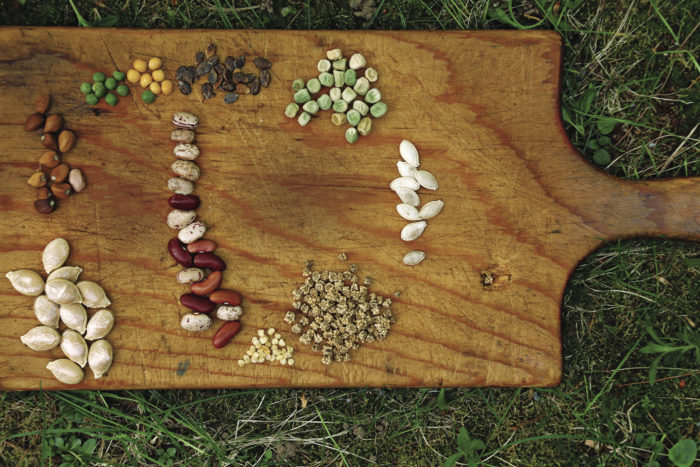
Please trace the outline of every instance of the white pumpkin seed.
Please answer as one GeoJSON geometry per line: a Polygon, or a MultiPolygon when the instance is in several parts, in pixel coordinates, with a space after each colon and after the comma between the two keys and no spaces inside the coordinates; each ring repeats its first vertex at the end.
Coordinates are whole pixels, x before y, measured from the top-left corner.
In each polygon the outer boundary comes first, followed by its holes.
{"type": "Polygon", "coordinates": [[[75,282],[83,271],[83,269],[79,267],[75,266],[63,266],[51,272],[47,278],[47,282],[54,279],[65,279],[70,281],[75,282]]]}
{"type": "Polygon", "coordinates": [[[33,350],[40,351],[44,351],[52,349],[59,345],[61,337],[55,328],[42,325],[43,326],[38,326],[32,329],[20,337],[21,342],[33,350]]]}
{"type": "Polygon", "coordinates": [[[421,221],[417,222],[413,222],[406,225],[402,230],[400,236],[402,240],[407,241],[412,241],[416,239],[421,236],[427,225],[426,221],[421,221]]]}
{"type": "Polygon", "coordinates": [[[113,349],[109,341],[103,339],[95,342],[91,345],[88,354],[88,364],[96,379],[102,377],[107,372],[111,365],[113,360],[113,349]]]}
{"type": "Polygon", "coordinates": [[[47,282],[45,288],[45,292],[50,300],[61,305],[77,303],[82,303],[82,298],[78,287],[73,283],[64,279],[54,279],[47,282]]]}
{"type": "Polygon", "coordinates": [[[427,189],[435,190],[439,187],[436,179],[433,174],[425,170],[417,170],[415,174],[415,178],[418,183],[423,187],[427,189]]]}
{"type": "Polygon", "coordinates": [[[410,177],[415,178],[415,173],[417,169],[406,162],[404,161],[398,161],[397,164],[398,171],[401,177],[410,177]]]}
{"type": "Polygon", "coordinates": [[[402,188],[395,190],[402,202],[416,207],[420,205],[420,199],[417,193],[413,190],[402,188]]]}
{"type": "Polygon", "coordinates": [[[403,188],[413,190],[418,190],[420,187],[419,183],[417,182],[415,178],[402,176],[395,179],[390,183],[390,188],[395,191],[400,188],[403,188]]]}
{"type": "Polygon", "coordinates": [[[76,384],[82,381],[84,374],[83,370],[76,364],[70,360],[66,358],[55,360],[47,364],[46,368],[50,371],[57,380],[65,384],[76,384]]]}
{"type": "Polygon", "coordinates": [[[114,317],[111,311],[106,309],[102,309],[95,313],[89,320],[87,324],[85,338],[87,340],[95,340],[103,338],[110,332],[113,327],[114,321],[114,317]]]}
{"type": "Polygon", "coordinates": [[[411,142],[407,140],[403,140],[400,144],[399,148],[401,157],[409,164],[414,167],[418,167],[420,165],[418,152],[415,146],[411,142]]]}
{"type": "Polygon", "coordinates": [[[416,265],[422,262],[425,258],[425,253],[421,251],[414,250],[407,253],[403,258],[403,263],[410,266],[416,265]]]}
{"type": "Polygon", "coordinates": [[[40,295],[35,299],[33,308],[34,308],[35,315],[41,324],[54,328],[58,328],[59,320],[59,305],[53,302],[45,295],[40,295]]]}
{"type": "Polygon", "coordinates": [[[9,271],[4,276],[10,280],[11,284],[16,291],[24,295],[33,296],[41,295],[44,290],[44,282],[40,275],[34,271],[30,270],[18,270],[14,271],[9,271]]]}
{"type": "Polygon", "coordinates": [[[59,309],[60,320],[69,328],[74,330],[82,334],[86,332],[87,318],[87,314],[85,308],[80,304],[71,304],[67,305],[61,305],[59,309]]]}
{"type": "Polygon", "coordinates": [[[46,273],[50,273],[54,270],[62,266],[68,258],[70,250],[70,246],[66,240],[62,238],[56,238],[47,244],[42,254],[42,261],[46,273]]]}
{"type": "Polygon", "coordinates": [[[82,296],[82,304],[88,308],[102,308],[110,305],[111,303],[104,290],[101,286],[94,282],[90,281],[82,281],[77,284],[77,286],[82,296]]]}
{"type": "Polygon", "coordinates": [[[421,219],[426,220],[430,219],[438,215],[441,211],[445,203],[441,200],[435,200],[427,203],[420,209],[419,214],[421,219]]]}
{"type": "Polygon", "coordinates": [[[399,215],[403,218],[407,220],[413,221],[417,221],[421,220],[418,209],[414,206],[407,203],[404,203],[396,205],[396,209],[399,215]]]}
{"type": "Polygon", "coordinates": [[[69,329],[64,331],[61,340],[60,346],[65,356],[77,364],[82,368],[87,364],[88,348],[86,341],[78,332],[69,329]]]}

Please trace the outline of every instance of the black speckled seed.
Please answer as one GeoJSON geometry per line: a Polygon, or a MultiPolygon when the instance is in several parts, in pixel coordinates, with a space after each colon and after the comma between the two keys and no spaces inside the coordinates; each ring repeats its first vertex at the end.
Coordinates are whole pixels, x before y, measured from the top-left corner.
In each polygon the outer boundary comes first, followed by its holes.
{"type": "Polygon", "coordinates": [[[269,87],[271,80],[271,75],[268,69],[262,69],[259,75],[260,85],[265,88],[269,87]]]}
{"type": "Polygon", "coordinates": [[[249,83],[253,80],[248,78],[250,75],[240,72],[237,72],[233,74],[233,78],[234,82],[241,84],[247,84],[249,83]]]}
{"type": "Polygon", "coordinates": [[[200,63],[197,67],[196,72],[196,76],[199,77],[207,74],[211,71],[212,67],[212,65],[205,61],[205,62],[200,63]]]}
{"type": "Polygon", "coordinates": [[[233,71],[228,69],[227,68],[224,72],[224,80],[228,82],[233,82],[233,71]]]}
{"type": "Polygon", "coordinates": [[[218,74],[222,74],[226,71],[226,67],[223,64],[219,63],[214,68],[217,72],[218,74]]]}
{"type": "Polygon", "coordinates": [[[232,71],[235,67],[235,59],[231,56],[226,56],[224,62],[227,69],[232,71]]]}
{"type": "Polygon", "coordinates": [[[191,94],[191,87],[189,83],[185,81],[180,80],[179,79],[177,83],[180,91],[183,95],[187,95],[191,94]]]}
{"type": "Polygon", "coordinates": [[[260,91],[260,82],[256,77],[249,85],[250,93],[253,95],[257,95],[260,91]]]}
{"type": "Polygon", "coordinates": [[[216,82],[218,78],[218,75],[216,71],[215,70],[211,70],[208,76],[208,82],[212,84],[216,82]]]}
{"type": "Polygon", "coordinates": [[[192,84],[196,81],[198,77],[196,71],[196,67],[194,66],[191,66],[187,67],[187,76],[186,74],[187,79],[184,81],[188,81],[191,85],[192,84]]]}
{"type": "Polygon", "coordinates": [[[246,59],[244,55],[241,55],[237,57],[236,56],[234,64],[236,69],[242,69],[244,66],[246,62],[246,59]]]}
{"type": "Polygon", "coordinates": [[[179,81],[185,79],[186,75],[188,74],[187,67],[183,66],[180,66],[177,70],[175,75],[175,79],[179,81]]]}
{"type": "Polygon", "coordinates": [[[270,61],[264,58],[260,57],[259,57],[254,60],[254,65],[260,69],[269,69],[272,65],[270,61]]]}
{"type": "Polygon", "coordinates": [[[235,93],[228,93],[224,98],[224,102],[228,104],[231,104],[237,101],[239,96],[235,93]]]}
{"type": "Polygon", "coordinates": [[[201,88],[202,96],[203,94],[204,99],[208,99],[212,97],[213,93],[213,88],[212,84],[208,83],[204,83],[201,88]]]}
{"type": "Polygon", "coordinates": [[[215,54],[216,52],[216,45],[213,43],[209,43],[206,48],[206,52],[207,56],[211,56],[215,54]]]}
{"type": "Polygon", "coordinates": [[[205,56],[204,52],[200,51],[196,53],[195,58],[195,62],[198,66],[205,58],[205,56]]]}
{"type": "Polygon", "coordinates": [[[224,91],[228,92],[232,92],[236,90],[236,84],[231,82],[223,82],[220,88],[224,91]]]}
{"type": "Polygon", "coordinates": [[[207,59],[207,61],[212,67],[217,65],[219,63],[219,59],[218,55],[213,55],[207,59]]]}

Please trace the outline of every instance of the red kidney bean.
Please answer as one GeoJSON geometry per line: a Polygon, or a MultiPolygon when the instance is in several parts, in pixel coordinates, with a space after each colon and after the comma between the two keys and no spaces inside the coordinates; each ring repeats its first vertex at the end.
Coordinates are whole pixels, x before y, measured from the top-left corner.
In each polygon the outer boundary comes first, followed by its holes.
{"type": "Polygon", "coordinates": [[[217,331],[213,337],[213,346],[218,349],[224,347],[241,329],[241,323],[238,321],[230,321],[222,325],[217,331]]]}
{"type": "Polygon", "coordinates": [[[211,252],[215,250],[217,246],[216,242],[212,240],[205,239],[201,239],[187,245],[187,250],[191,253],[198,253],[211,252]]]}
{"type": "Polygon", "coordinates": [[[214,254],[210,252],[206,252],[194,255],[194,265],[197,267],[206,268],[219,271],[222,271],[226,269],[226,265],[224,261],[220,258],[214,254]]]}
{"type": "Polygon", "coordinates": [[[223,275],[221,271],[214,271],[204,280],[197,283],[191,284],[191,290],[194,294],[202,296],[204,295],[208,295],[217,289],[221,283],[223,278],[223,275]]]}
{"type": "Polygon", "coordinates": [[[217,304],[224,304],[233,306],[237,306],[241,304],[242,298],[240,293],[235,291],[223,289],[219,289],[211,293],[209,297],[210,301],[217,304]]]}
{"type": "Polygon", "coordinates": [[[216,305],[212,302],[206,298],[190,293],[188,293],[181,295],[180,300],[181,304],[194,311],[202,313],[209,313],[215,309],[216,305]]]}
{"type": "Polygon", "coordinates": [[[200,205],[200,200],[198,196],[190,194],[189,195],[175,194],[168,199],[168,203],[171,207],[175,209],[186,210],[193,210],[197,209],[200,205]]]}
{"type": "Polygon", "coordinates": [[[180,264],[185,267],[190,267],[193,263],[193,259],[191,254],[186,250],[184,246],[177,237],[173,237],[168,243],[168,250],[173,259],[174,259],[180,264]]]}

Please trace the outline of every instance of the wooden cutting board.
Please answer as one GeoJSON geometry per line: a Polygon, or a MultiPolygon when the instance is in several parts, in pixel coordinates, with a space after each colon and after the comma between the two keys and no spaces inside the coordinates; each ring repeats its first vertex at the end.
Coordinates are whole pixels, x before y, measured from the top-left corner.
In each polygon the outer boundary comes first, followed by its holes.
{"type": "MultiPolygon", "coordinates": [[[[585,162],[567,140],[560,118],[561,39],[547,31],[439,32],[201,31],[0,28],[0,189],[1,273],[18,268],[41,270],[41,250],[54,237],[67,238],[73,249],[68,263],[84,267],[83,278],[100,282],[112,299],[117,322],[111,335],[116,360],[108,376],[96,381],[90,373],[77,388],[111,389],[151,388],[383,386],[556,386],[562,366],[560,306],[567,280],[579,261],[604,242],[634,236],[657,235],[700,241],[700,183],[697,178],[631,183],[608,176],[585,162]],[[224,285],[244,293],[244,329],[228,347],[216,351],[210,343],[214,330],[198,334],[180,330],[178,296],[187,290],[174,280],[178,267],[165,251],[172,233],[165,224],[171,161],[170,116],[180,109],[199,115],[202,177],[196,189],[204,204],[199,211],[228,266],[224,285]],[[392,308],[397,319],[386,341],[363,345],[350,363],[327,365],[291,335],[282,317],[290,307],[290,293],[302,280],[302,265],[311,258],[319,268],[341,271],[353,262],[374,281],[371,289],[386,296],[402,292],[392,308]],[[236,104],[226,105],[220,96],[202,104],[197,93],[159,98],[148,106],[133,94],[112,108],[101,102],[98,113],[85,103],[77,87],[96,71],[127,70],[134,57],[162,56],[170,76],[209,42],[217,43],[220,55],[265,56],[273,62],[273,84],[256,96],[242,96],[236,104]],[[361,51],[380,74],[378,85],[390,110],[369,136],[350,146],[327,112],[304,128],[283,116],[294,77],[311,78],[327,48],[361,51]],[[68,199],[50,216],[33,212],[34,190],[25,183],[42,151],[38,133],[23,132],[23,124],[38,95],[48,90],[54,97],[53,112],[61,113],[80,140],[64,160],[86,172],[89,189],[68,199]],[[446,207],[418,240],[407,246],[398,236],[404,222],[396,213],[397,198],[387,185],[397,175],[398,145],[403,138],[416,143],[423,167],[438,176],[439,191],[421,194],[422,201],[443,199],[446,207]],[[294,367],[236,364],[258,328],[279,328],[296,348],[294,367]],[[402,266],[401,259],[410,248],[427,251],[427,258],[418,268],[402,266]],[[495,287],[481,284],[486,273],[496,279],[495,287]],[[349,256],[346,264],[336,258],[343,251],[349,256]]],[[[37,324],[29,297],[19,296],[4,278],[0,283],[0,389],[62,389],[44,366],[61,351],[35,352],[23,346],[18,337],[37,324]]]]}

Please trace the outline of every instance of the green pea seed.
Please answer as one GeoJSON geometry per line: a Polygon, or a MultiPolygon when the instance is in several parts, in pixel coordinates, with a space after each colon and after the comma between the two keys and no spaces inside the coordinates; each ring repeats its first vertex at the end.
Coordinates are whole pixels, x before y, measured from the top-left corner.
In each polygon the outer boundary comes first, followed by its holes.
{"type": "Polygon", "coordinates": [[[319,92],[321,88],[321,84],[318,78],[311,78],[306,84],[306,86],[308,90],[311,94],[315,94],[319,92]]]}
{"type": "Polygon", "coordinates": [[[130,92],[129,88],[127,85],[123,84],[119,84],[116,89],[117,94],[118,94],[123,97],[128,96],[130,92]]]}
{"type": "Polygon", "coordinates": [[[86,95],[92,92],[92,87],[91,83],[85,82],[83,82],[80,86],[80,91],[84,94],[86,95]]]}
{"type": "Polygon", "coordinates": [[[95,95],[99,98],[100,98],[104,97],[107,91],[105,85],[101,82],[94,82],[92,86],[92,90],[95,95]]]}
{"type": "Polygon", "coordinates": [[[369,111],[369,106],[364,102],[360,100],[355,100],[353,103],[353,109],[357,110],[363,117],[366,116],[369,111]]]}
{"type": "Polygon", "coordinates": [[[105,102],[111,106],[113,106],[117,104],[119,100],[117,96],[115,94],[111,93],[107,94],[105,97],[105,102]]]}
{"type": "Polygon", "coordinates": [[[113,77],[118,81],[123,81],[125,78],[125,74],[122,72],[118,70],[115,70],[113,73],[113,77]]]}
{"type": "Polygon", "coordinates": [[[106,78],[105,74],[101,72],[97,72],[93,74],[93,81],[96,82],[104,82],[106,78]]]}
{"type": "Polygon", "coordinates": [[[289,118],[294,118],[296,115],[299,109],[299,105],[295,103],[289,103],[285,110],[285,116],[289,118]]]}
{"type": "Polygon", "coordinates": [[[357,78],[355,69],[350,69],[345,71],[345,84],[349,86],[354,86],[356,82],[357,78]]]}
{"type": "Polygon", "coordinates": [[[349,106],[347,102],[343,100],[339,100],[334,102],[332,107],[335,113],[336,112],[341,112],[343,113],[347,111],[349,106]]]}
{"type": "Polygon", "coordinates": [[[336,60],[332,62],[332,68],[335,70],[342,70],[344,71],[347,67],[347,61],[345,58],[341,58],[343,59],[336,60]]]}
{"type": "Polygon", "coordinates": [[[299,104],[303,104],[312,99],[308,90],[304,88],[303,88],[294,93],[294,101],[299,104]]]}
{"type": "Polygon", "coordinates": [[[309,123],[311,119],[311,115],[310,114],[306,112],[302,112],[298,118],[298,122],[300,126],[305,126],[309,123]]]}
{"type": "Polygon", "coordinates": [[[333,103],[330,97],[326,94],[322,94],[322,95],[318,97],[317,102],[321,110],[327,110],[331,108],[333,103]]]}
{"type": "Polygon", "coordinates": [[[346,130],[345,135],[346,141],[351,144],[354,144],[358,139],[359,138],[357,129],[353,127],[350,127],[346,130]]]}
{"type": "Polygon", "coordinates": [[[330,89],[329,94],[330,98],[334,103],[342,98],[342,90],[339,88],[335,88],[335,87],[330,89]]]}
{"type": "Polygon", "coordinates": [[[315,100],[311,100],[307,102],[302,107],[304,111],[312,115],[316,115],[318,113],[319,109],[319,105],[315,100]]]}
{"type": "Polygon", "coordinates": [[[342,95],[342,99],[347,102],[350,103],[357,97],[357,95],[354,90],[350,87],[347,87],[343,90],[342,95]]]}
{"type": "Polygon", "coordinates": [[[334,78],[334,82],[335,86],[340,88],[340,87],[344,86],[345,82],[345,73],[344,71],[334,70],[333,74],[334,78]]]}
{"type": "Polygon", "coordinates": [[[373,104],[378,102],[381,101],[381,93],[378,89],[374,88],[374,89],[369,90],[365,96],[365,102],[370,103],[368,104],[373,104]]]}
{"type": "Polygon", "coordinates": [[[90,105],[97,105],[99,101],[99,98],[93,93],[88,93],[86,96],[86,102],[90,105]]]}
{"type": "Polygon", "coordinates": [[[357,126],[358,133],[361,135],[365,136],[369,134],[371,132],[372,128],[372,121],[370,117],[366,117],[362,118],[357,126]]]}
{"type": "Polygon", "coordinates": [[[381,102],[377,102],[370,107],[370,114],[375,118],[379,118],[383,116],[387,113],[387,107],[385,103],[381,102]]]}
{"type": "Polygon", "coordinates": [[[359,95],[363,96],[368,92],[370,88],[370,84],[367,78],[363,77],[357,79],[357,81],[353,87],[354,91],[359,95]]]}
{"type": "Polygon", "coordinates": [[[337,126],[340,126],[346,123],[347,119],[345,114],[343,113],[334,113],[331,119],[333,124],[337,126]]]}
{"type": "Polygon", "coordinates": [[[304,81],[301,79],[295,79],[292,83],[292,88],[295,92],[303,89],[305,85],[304,81]]]}
{"type": "Polygon", "coordinates": [[[334,79],[333,75],[327,72],[324,72],[319,75],[319,80],[322,86],[326,87],[330,87],[334,85],[334,79]]]}
{"type": "Polygon", "coordinates": [[[109,90],[113,90],[116,89],[117,85],[117,81],[115,78],[111,77],[108,78],[107,77],[104,83],[105,87],[109,90]]]}
{"type": "Polygon", "coordinates": [[[144,102],[148,104],[152,103],[156,100],[156,95],[152,92],[150,90],[146,90],[142,93],[141,97],[143,101],[144,102]]]}
{"type": "Polygon", "coordinates": [[[361,114],[356,110],[354,109],[350,109],[346,114],[347,122],[352,126],[357,126],[360,121],[362,118],[361,114]]]}

